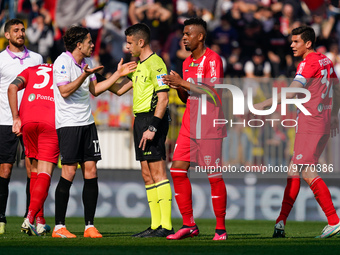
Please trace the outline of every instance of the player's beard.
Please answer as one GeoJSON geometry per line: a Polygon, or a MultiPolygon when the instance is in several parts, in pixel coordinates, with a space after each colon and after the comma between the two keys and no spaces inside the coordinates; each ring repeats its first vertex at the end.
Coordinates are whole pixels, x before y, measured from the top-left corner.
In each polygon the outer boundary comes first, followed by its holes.
{"type": "Polygon", "coordinates": [[[190,46],[186,45],[185,46],[186,51],[191,51],[191,50],[190,46]]]}
{"type": "MultiPolygon", "coordinates": [[[[11,39],[10,43],[11,41],[11,44],[17,48],[20,48],[24,46],[24,42],[23,43],[19,43],[16,41],[12,41],[11,39]]],[[[23,40],[24,41],[24,37],[23,40]]]]}

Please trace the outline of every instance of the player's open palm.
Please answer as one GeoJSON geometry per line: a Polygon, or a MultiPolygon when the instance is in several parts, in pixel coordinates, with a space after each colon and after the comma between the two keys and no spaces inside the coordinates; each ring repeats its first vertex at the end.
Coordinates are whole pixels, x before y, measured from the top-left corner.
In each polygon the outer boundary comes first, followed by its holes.
{"type": "Polygon", "coordinates": [[[331,115],[331,126],[330,130],[331,134],[331,137],[335,137],[339,132],[339,119],[337,115],[331,115]]]}
{"type": "Polygon", "coordinates": [[[134,61],[133,61],[123,64],[123,58],[121,58],[120,62],[119,62],[117,71],[118,71],[121,77],[124,76],[128,75],[130,73],[135,71],[137,67],[137,63],[134,61]]]}
{"type": "Polygon", "coordinates": [[[98,72],[104,68],[104,66],[100,66],[89,69],[88,66],[88,64],[86,64],[83,69],[84,69],[84,72],[89,75],[94,73],[98,72]]]}
{"type": "Polygon", "coordinates": [[[163,76],[163,82],[172,88],[176,89],[180,87],[181,85],[182,80],[183,80],[180,75],[176,72],[172,70],[170,73],[170,75],[167,75],[163,76]]]}

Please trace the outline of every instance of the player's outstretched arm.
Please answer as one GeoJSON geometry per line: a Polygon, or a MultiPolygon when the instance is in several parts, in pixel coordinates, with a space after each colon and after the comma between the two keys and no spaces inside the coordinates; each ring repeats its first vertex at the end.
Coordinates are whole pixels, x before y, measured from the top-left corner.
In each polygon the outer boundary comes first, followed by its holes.
{"type": "Polygon", "coordinates": [[[107,79],[98,83],[96,81],[92,82],[91,81],[92,85],[90,83],[90,92],[95,96],[97,96],[109,89],[118,81],[118,79],[127,75],[130,73],[135,71],[137,67],[137,63],[133,61],[123,64],[123,60],[122,57],[118,65],[117,71],[114,73],[107,79]]]}
{"type": "Polygon", "coordinates": [[[89,69],[88,66],[88,64],[86,64],[83,69],[84,71],[78,78],[71,82],[67,84],[60,86],[58,86],[58,88],[62,97],[65,98],[66,98],[75,92],[83,83],[88,76],[101,70],[102,68],[103,70],[103,66],[101,66],[89,69]]]}
{"type": "MultiPolygon", "coordinates": [[[[254,103],[254,108],[258,110],[264,110],[269,107],[271,107],[273,102],[271,97],[270,99],[267,99],[262,102],[255,104],[254,103]]],[[[296,88],[303,88],[303,86],[300,82],[296,81],[293,81],[290,85],[289,87],[296,88]]],[[[297,93],[293,92],[288,92],[290,93],[286,93],[286,97],[287,99],[291,99],[295,97],[296,97],[297,93]]],[[[281,102],[281,94],[280,92],[277,96],[277,103],[280,104],[281,102]]]]}
{"type": "Polygon", "coordinates": [[[12,130],[12,132],[19,136],[21,135],[21,121],[18,110],[18,103],[17,92],[23,88],[26,81],[24,77],[20,76],[19,76],[9,85],[8,90],[8,96],[9,104],[11,109],[13,121],[12,130]]]}

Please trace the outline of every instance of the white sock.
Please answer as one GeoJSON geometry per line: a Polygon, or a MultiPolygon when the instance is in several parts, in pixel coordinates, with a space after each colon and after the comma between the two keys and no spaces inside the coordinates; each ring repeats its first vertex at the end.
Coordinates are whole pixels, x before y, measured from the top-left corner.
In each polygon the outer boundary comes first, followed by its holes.
{"type": "Polygon", "coordinates": [[[85,232],[88,228],[93,227],[94,227],[94,225],[86,225],[85,228],[85,232]]]}
{"type": "Polygon", "coordinates": [[[67,226],[60,224],[59,225],[55,225],[55,226],[54,230],[57,231],[62,228],[65,228],[67,226]]]}

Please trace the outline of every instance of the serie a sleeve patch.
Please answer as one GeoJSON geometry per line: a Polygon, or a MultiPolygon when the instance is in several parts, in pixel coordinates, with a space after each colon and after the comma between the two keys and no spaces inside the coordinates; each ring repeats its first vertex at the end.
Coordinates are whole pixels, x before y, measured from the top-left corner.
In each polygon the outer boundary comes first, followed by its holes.
{"type": "Polygon", "coordinates": [[[162,77],[167,74],[161,74],[156,76],[157,80],[159,86],[164,86],[167,85],[163,82],[162,77]]]}

